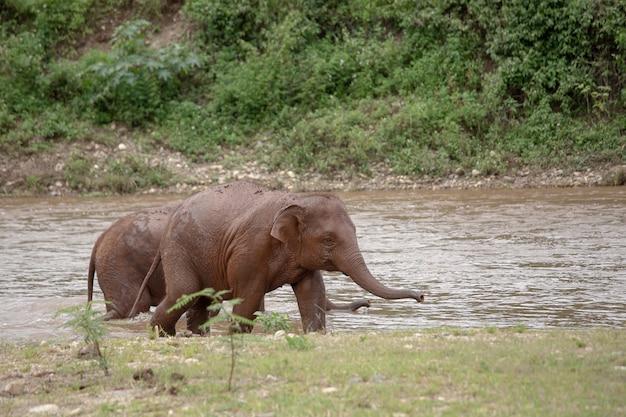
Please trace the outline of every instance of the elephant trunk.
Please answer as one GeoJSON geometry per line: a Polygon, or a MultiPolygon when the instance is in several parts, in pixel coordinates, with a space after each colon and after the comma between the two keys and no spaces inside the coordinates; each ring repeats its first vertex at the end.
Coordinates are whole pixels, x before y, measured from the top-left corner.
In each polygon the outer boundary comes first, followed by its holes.
{"type": "Polygon", "coordinates": [[[395,289],[387,287],[378,281],[370,272],[360,252],[358,250],[346,259],[345,265],[338,265],[340,271],[349,276],[354,282],[367,291],[379,297],[390,300],[395,299],[413,298],[418,302],[424,302],[424,295],[416,291],[404,289],[395,289]]]}

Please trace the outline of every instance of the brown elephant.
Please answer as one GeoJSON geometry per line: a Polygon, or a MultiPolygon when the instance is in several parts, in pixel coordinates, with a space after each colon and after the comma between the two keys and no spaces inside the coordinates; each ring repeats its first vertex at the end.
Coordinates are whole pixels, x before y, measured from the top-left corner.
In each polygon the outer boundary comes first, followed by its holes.
{"type": "MultiPolygon", "coordinates": [[[[148,281],[152,273],[161,263],[166,283],[166,296],[156,309],[151,324],[160,328],[162,332],[171,335],[175,334],[175,324],[188,306],[170,310],[182,295],[195,293],[205,288],[230,291],[230,296],[244,300],[233,307],[233,314],[252,320],[266,293],[290,283],[296,296],[304,331],[323,331],[325,327],[326,296],[321,270],[342,272],[367,291],[384,299],[413,298],[419,302],[423,301],[423,295],[415,291],[389,288],[375,279],[368,269],[357,244],[356,230],[341,200],[329,194],[299,194],[269,190],[244,181],[211,188],[190,197],[181,204],[171,216],[167,229],[161,241],[159,252],[144,283],[148,281]]],[[[187,311],[189,323],[204,323],[203,308],[191,313],[187,311]]],[[[197,304],[209,302],[201,299],[197,304]]]]}
{"type": "MultiPolygon", "coordinates": [[[[88,301],[92,301],[93,295],[94,275],[97,275],[98,283],[107,302],[104,319],[122,319],[129,315],[146,275],[158,250],[159,244],[171,213],[179,206],[180,201],[157,208],[148,209],[124,216],[115,222],[99,236],[92,250],[88,274],[88,301]]],[[[147,288],[138,299],[137,312],[147,312],[152,305],[158,305],[165,296],[165,288],[163,271],[160,265],[154,272],[147,288]]]]}
{"type": "MultiPolygon", "coordinates": [[[[91,255],[88,276],[88,302],[93,299],[94,276],[97,275],[98,283],[104,295],[105,300],[109,302],[106,306],[107,311],[103,320],[127,318],[136,300],[136,313],[147,312],[151,307],[159,304],[165,295],[165,284],[162,266],[158,266],[152,275],[145,290],[138,296],[143,281],[158,250],[161,238],[164,232],[171,213],[179,206],[179,202],[156,208],[148,209],[124,216],[115,222],[101,234],[94,245],[91,255]]],[[[362,307],[369,307],[369,300],[358,300],[345,304],[338,304],[326,299],[326,310],[356,310],[362,307]]]]}

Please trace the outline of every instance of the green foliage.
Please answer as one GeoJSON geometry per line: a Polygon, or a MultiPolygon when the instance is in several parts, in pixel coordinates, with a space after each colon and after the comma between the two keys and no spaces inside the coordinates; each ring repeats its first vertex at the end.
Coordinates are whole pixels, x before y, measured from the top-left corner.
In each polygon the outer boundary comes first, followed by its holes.
{"type": "Polygon", "coordinates": [[[96,161],[89,157],[79,153],[75,153],[71,157],[64,171],[64,179],[72,189],[81,189],[87,191],[110,191],[116,193],[128,193],[151,187],[162,187],[168,185],[172,175],[168,170],[159,165],[153,166],[139,157],[129,154],[109,158],[105,160],[102,169],[95,169],[96,161]]]}
{"type": "Polygon", "coordinates": [[[69,41],[74,36],[85,30],[86,22],[88,18],[88,13],[93,7],[94,0],[33,0],[30,4],[30,10],[35,16],[34,22],[39,38],[46,43],[46,47],[52,47],[56,42],[63,41],[69,41]]]}
{"type": "Polygon", "coordinates": [[[82,157],[82,154],[73,154],[64,171],[65,180],[72,189],[78,189],[91,184],[85,184],[84,182],[89,180],[93,175],[92,173],[93,169],[93,163],[90,159],[82,157]]]}
{"type": "Polygon", "coordinates": [[[120,159],[116,158],[111,161],[108,166],[108,171],[104,177],[104,184],[113,191],[122,193],[126,193],[152,186],[161,187],[167,184],[171,174],[164,168],[160,166],[153,167],[139,158],[133,155],[127,155],[120,159]]]}
{"type": "Polygon", "coordinates": [[[27,31],[15,33],[8,31],[5,24],[0,34],[0,41],[2,45],[0,49],[0,100],[9,112],[16,114],[32,111],[32,107],[41,108],[41,94],[36,87],[44,68],[44,46],[36,34],[27,31]]]}
{"type": "MultiPolygon", "coordinates": [[[[523,126],[534,121],[537,106],[548,103],[556,117],[570,117],[583,111],[603,116],[616,104],[611,98],[622,87],[623,74],[613,81],[618,83],[608,88],[606,76],[598,78],[597,61],[589,65],[592,41],[582,35],[589,31],[613,52],[623,51],[618,24],[613,19],[609,28],[599,29],[593,18],[605,14],[588,3],[549,2],[546,9],[537,0],[528,9],[523,1],[502,6],[491,1],[397,2],[392,5],[355,1],[342,5],[303,3],[294,11],[287,6],[271,9],[271,2],[242,1],[232,8],[230,2],[198,1],[188,5],[186,11],[199,25],[198,39],[217,64],[209,114],[215,126],[226,125],[232,133],[245,124],[253,131],[271,124],[278,139],[276,164],[321,172],[350,171],[368,172],[370,163],[389,161],[397,173],[443,175],[458,167],[476,168],[487,174],[499,174],[519,163],[536,162],[552,145],[538,147],[548,135],[528,138],[511,129],[507,119],[512,114],[523,126]],[[391,113],[374,120],[359,100],[390,99],[400,94],[405,102],[397,114],[391,113]],[[523,147],[506,145],[495,136],[509,133],[523,147]],[[545,43],[546,34],[555,31],[559,35],[545,43]],[[499,154],[508,156],[504,161],[493,156],[499,154]],[[566,48],[557,48],[554,42],[566,44],[566,48]],[[510,148],[515,148],[513,158],[509,158],[510,148]],[[562,13],[567,19],[557,19],[562,13]]],[[[575,147],[567,146],[563,153],[575,152],[575,147]]],[[[615,71],[620,60],[608,65],[615,71]]]]}
{"type": "Polygon", "coordinates": [[[624,54],[626,46],[621,39],[626,32],[624,26],[626,19],[622,5],[615,1],[604,2],[574,1],[569,2],[534,0],[530,2],[518,0],[499,7],[490,7],[489,14],[476,9],[480,23],[487,29],[486,44],[488,53],[497,66],[496,71],[502,79],[505,94],[524,107],[535,105],[546,99],[563,111],[590,111],[585,91],[579,87],[584,86],[592,91],[611,91],[612,96],[617,97],[624,85],[624,54]]]}
{"type": "Polygon", "coordinates": [[[291,329],[291,326],[289,322],[289,317],[287,314],[283,314],[275,312],[272,312],[268,314],[259,311],[255,313],[256,318],[255,318],[254,322],[262,325],[264,333],[273,333],[277,331],[282,330],[287,331],[291,329]]]}
{"type": "Polygon", "coordinates": [[[112,43],[112,50],[107,53],[97,53],[86,58],[88,66],[82,74],[83,83],[91,104],[95,107],[97,122],[121,121],[133,125],[141,125],[155,118],[165,102],[177,96],[180,91],[181,80],[192,70],[200,65],[198,57],[186,48],[175,43],[155,50],[146,45],[150,23],[144,20],[136,20],[124,24],[116,29],[112,43]]]}
{"type": "MultiPolygon", "coordinates": [[[[231,355],[231,364],[228,385],[228,392],[232,391],[232,383],[236,362],[236,358],[238,354],[235,342],[234,334],[243,332],[247,326],[251,328],[255,322],[244,317],[234,314],[229,308],[225,308],[223,296],[231,292],[227,290],[217,291],[211,288],[207,288],[195,293],[181,296],[173,306],[167,310],[168,314],[172,311],[183,307],[199,297],[207,297],[212,301],[206,309],[211,313],[208,321],[200,325],[201,330],[203,329],[207,330],[216,323],[225,321],[230,324],[230,329],[229,336],[231,355]]],[[[231,299],[228,306],[234,306],[241,303],[242,299],[231,299]]],[[[242,336],[242,344],[243,342],[243,334],[242,336]]]]}
{"type": "MultiPolygon", "coordinates": [[[[576,168],[586,164],[621,163],[625,160],[624,117],[626,113],[626,13],[621,0],[516,0],[504,2],[492,0],[305,1],[199,0],[185,2],[182,8],[192,42],[188,47],[174,43],[159,47],[149,46],[152,25],[141,17],[156,20],[169,3],[162,0],[53,0],[8,0],[0,15],[0,149],[12,155],[50,150],[52,141],[80,139],[85,128],[113,121],[151,132],[151,140],[181,152],[198,161],[214,160],[224,153],[265,143],[264,162],[272,168],[346,175],[367,175],[373,166],[385,165],[397,174],[442,176],[461,168],[467,173],[476,168],[486,175],[503,173],[521,166],[576,168]],[[77,40],[98,28],[98,17],[122,8],[139,19],[125,22],[115,31],[110,50],[94,50],[78,57],[77,40]]],[[[119,184],[110,187],[124,193],[136,189],[119,184]]]]}
{"type": "Polygon", "coordinates": [[[367,171],[372,157],[378,150],[380,145],[370,127],[371,122],[363,112],[333,108],[332,111],[321,111],[310,115],[310,118],[295,124],[292,130],[285,132],[285,136],[280,138],[283,149],[290,149],[288,159],[294,166],[307,167],[316,171],[327,172],[344,170],[350,172],[367,171]],[[339,148],[343,152],[336,152],[339,148]]]}
{"type": "Polygon", "coordinates": [[[56,60],[56,47],[65,48],[76,37],[85,33],[88,29],[86,25],[89,18],[98,15],[93,9],[97,0],[15,0],[8,2],[9,9],[0,18],[0,99],[8,104],[10,111],[20,114],[27,113],[35,113],[48,104],[66,100],[69,93],[76,94],[76,70],[66,71],[64,75],[59,70],[63,65],[63,59],[56,60]],[[58,84],[74,84],[71,89],[58,84]]]}
{"type": "Polygon", "coordinates": [[[63,59],[55,59],[55,45],[61,42],[68,42],[71,34],[76,34],[85,22],[80,16],[86,15],[86,7],[91,3],[83,0],[65,1],[25,1],[15,0],[9,2],[0,15],[0,149],[11,155],[22,155],[49,149],[52,142],[60,139],[73,140],[81,133],[85,123],[78,119],[70,105],[80,90],[76,65],[63,59]]]}
{"type": "Polygon", "coordinates": [[[55,318],[61,315],[69,315],[71,319],[63,324],[63,327],[70,328],[78,334],[82,335],[86,343],[94,346],[96,358],[105,375],[109,374],[109,362],[102,347],[102,343],[106,332],[106,328],[103,324],[101,317],[101,313],[92,309],[92,303],[90,300],[86,305],[82,305],[64,308],[59,310],[55,314],[55,318]]]}

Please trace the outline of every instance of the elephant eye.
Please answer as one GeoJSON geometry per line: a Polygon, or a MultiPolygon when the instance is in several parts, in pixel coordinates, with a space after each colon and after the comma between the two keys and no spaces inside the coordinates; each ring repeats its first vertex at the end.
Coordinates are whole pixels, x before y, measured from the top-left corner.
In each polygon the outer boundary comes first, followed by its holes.
{"type": "Polygon", "coordinates": [[[325,246],[331,247],[335,245],[335,243],[334,239],[330,237],[326,237],[323,242],[325,246]]]}

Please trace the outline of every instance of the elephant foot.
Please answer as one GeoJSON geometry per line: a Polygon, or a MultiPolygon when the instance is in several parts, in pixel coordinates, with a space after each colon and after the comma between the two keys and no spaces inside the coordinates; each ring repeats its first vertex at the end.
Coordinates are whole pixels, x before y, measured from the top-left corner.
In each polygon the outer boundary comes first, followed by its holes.
{"type": "Polygon", "coordinates": [[[123,319],[125,317],[123,317],[114,310],[112,310],[107,312],[98,318],[100,319],[98,320],[106,321],[119,319],[123,319]]]}
{"type": "Polygon", "coordinates": [[[160,337],[172,337],[176,336],[176,332],[175,327],[170,329],[166,329],[159,325],[151,322],[151,329],[150,333],[151,337],[157,338],[160,337]]]}

